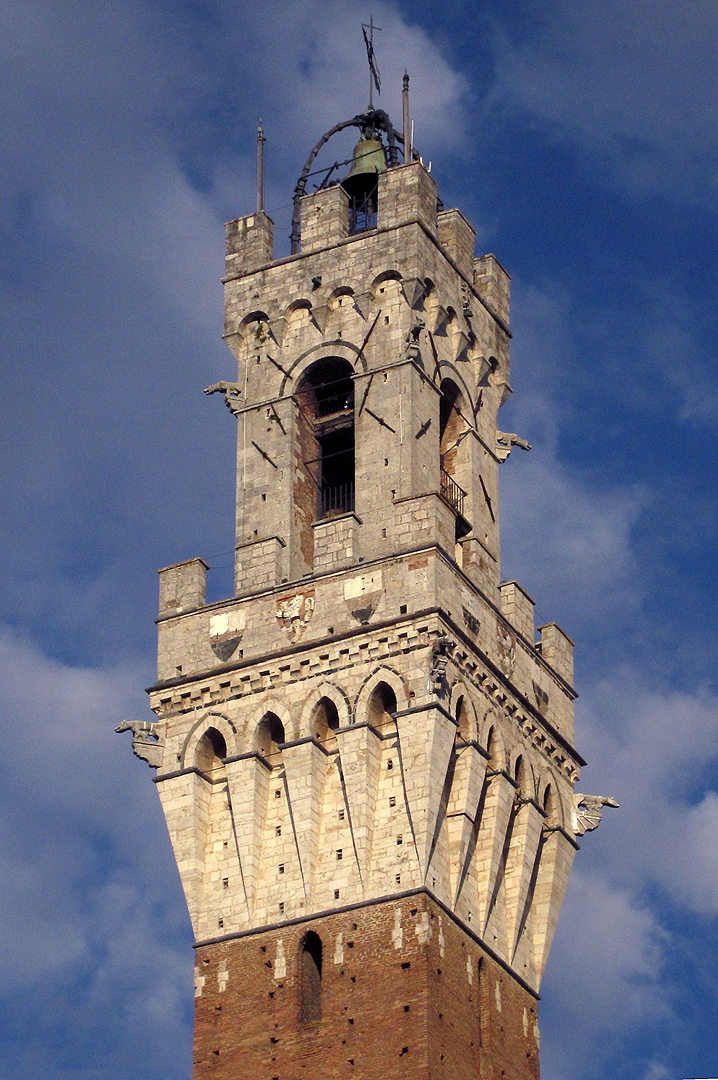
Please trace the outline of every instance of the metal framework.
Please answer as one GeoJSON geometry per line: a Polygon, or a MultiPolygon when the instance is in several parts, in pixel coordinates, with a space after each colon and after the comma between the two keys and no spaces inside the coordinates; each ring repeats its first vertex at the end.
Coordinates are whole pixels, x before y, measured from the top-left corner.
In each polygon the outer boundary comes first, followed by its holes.
{"type": "MultiPolygon", "coordinates": [[[[404,145],[404,136],[394,128],[388,115],[384,110],[371,109],[364,113],[356,115],[352,118],[334,125],[316,144],[309,155],[295,188],[293,203],[292,229],[290,237],[292,254],[299,253],[301,241],[301,215],[300,206],[302,197],[306,194],[306,184],[313,163],[318,153],[328,140],[340,131],[352,126],[361,129],[369,128],[383,132],[387,135],[389,167],[399,164],[397,143],[404,145]]],[[[412,147],[412,158],[419,158],[412,147]]]]}

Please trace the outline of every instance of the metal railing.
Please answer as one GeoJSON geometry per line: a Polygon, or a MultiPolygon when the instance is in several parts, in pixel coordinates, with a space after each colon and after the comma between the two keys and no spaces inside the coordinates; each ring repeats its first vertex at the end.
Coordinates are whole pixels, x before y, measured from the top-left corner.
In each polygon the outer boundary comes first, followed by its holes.
{"type": "Polygon", "coordinates": [[[442,465],[440,471],[440,490],[442,495],[458,513],[463,516],[464,501],[466,493],[456,482],[445,469],[442,465]]]}
{"type": "Polygon", "coordinates": [[[335,514],[348,513],[354,510],[355,487],[353,481],[348,481],[335,485],[322,488],[319,493],[319,519],[335,514]]]}
{"type": "Polygon", "coordinates": [[[350,199],[349,214],[349,234],[351,235],[377,228],[377,203],[376,190],[362,199],[354,198],[350,199]]]}
{"type": "Polygon", "coordinates": [[[353,410],[354,405],[353,398],[353,394],[345,394],[335,395],[318,400],[316,415],[320,418],[340,412],[353,410]]]}

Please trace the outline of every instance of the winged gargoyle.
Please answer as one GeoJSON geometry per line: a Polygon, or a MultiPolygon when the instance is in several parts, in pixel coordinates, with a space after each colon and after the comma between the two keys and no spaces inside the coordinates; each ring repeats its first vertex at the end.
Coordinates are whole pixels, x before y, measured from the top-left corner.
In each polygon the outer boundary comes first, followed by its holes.
{"type": "Polygon", "coordinates": [[[525,440],[521,438],[515,433],[507,433],[497,430],[496,433],[496,455],[501,463],[510,456],[511,448],[515,445],[527,451],[531,451],[531,445],[525,440]]]}
{"type": "Polygon", "coordinates": [[[164,739],[160,740],[157,730],[159,724],[155,722],[135,720],[124,720],[114,730],[119,733],[129,730],[133,731],[132,748],[136,756],[145,761],[154,769],[161,764],[164,746],[164,739]]]}
{"type": "Polygon", "coordinates": [[[602,810],[604,806],[616,808],[620,805],[611,797],[596,796],[574,793],[573,797],[572,826],[574,834],[582,837],[586,831],[592,831],[597,828],[602,818],[602,810]]]}

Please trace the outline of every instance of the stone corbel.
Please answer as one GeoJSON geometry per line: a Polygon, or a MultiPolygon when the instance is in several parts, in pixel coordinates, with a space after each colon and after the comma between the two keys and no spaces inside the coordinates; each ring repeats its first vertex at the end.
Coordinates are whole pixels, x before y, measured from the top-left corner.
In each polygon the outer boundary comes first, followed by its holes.
{"type": "Polygon", "coordinates": [[[352,298],[354,308],[365,321],[369,318],[370,311],[374,303],[374,298],[371,292],[367,291],[355,293],[352,298]]]}
{"type": "Polygon", "coordinates": [[[324,334],[329,318],[330,312],[330,308],[328,304],[323,304],[312,308],[312,318],[320,333],[324,334]]]}
{"type": "Polygon", "coordinates": [[[273,319],[267,324],[270,336],[281,349],[289,325],[289,321],[283,314],[273,319]]]}
{"type": "Polygon", "coordinates": [[[407,303],[412,310],[422,309],[424,300],[427,294],[427,288],[424,280],[418,277],[411,277],[402,280],[401,286],[404,297],[407,303]]]}

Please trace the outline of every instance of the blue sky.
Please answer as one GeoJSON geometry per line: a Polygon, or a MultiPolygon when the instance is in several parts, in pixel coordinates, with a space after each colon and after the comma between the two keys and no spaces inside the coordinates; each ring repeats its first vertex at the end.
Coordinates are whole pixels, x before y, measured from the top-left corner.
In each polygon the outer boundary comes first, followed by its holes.
{"type": "MultiPolygon", "coordinates": [[[[278,251],[286,251],[292,188],[311,146],[328,127],[366,107],[367,81],[360,27],[371,11],[344,0],[251,3],[154,0],[5,0],[0,13],[0,355],[2,359],[0,506],[0,701],[6,750],[0,762],[0,1076],[20,1080],[190,1080],[192,936],[150,772],[112,730],[124,716],[149,717],[143,688],[153,680],[157,567],[198,554],[209,560],[211,598],[229,594],[234,490],[234,421],[202,388],[233,373],[221,336],[223,221],[252,210],[256,123],[261,116],[267,136],[267,205],[277,224],[278,251]]],[[[717,504],[718,5],[712,0],[446,0],[373,3],[384,106],[399,125],[401,74],[409,68],[417,145],[431,165],[446,206],[458,205],[475,225],[480,250],[493,251],[512,275],[513,394],[501,422],[534,444],[502,466],[503,570],[536,598],[538,621],[557,620],[576,639],[577,744],[589,762],[580,789],[614,795],[621,804],[581,846],[545,980],[541,1013],[543,1080],[666,1080],[718,1076],[718,867],[717,504]]]]}

